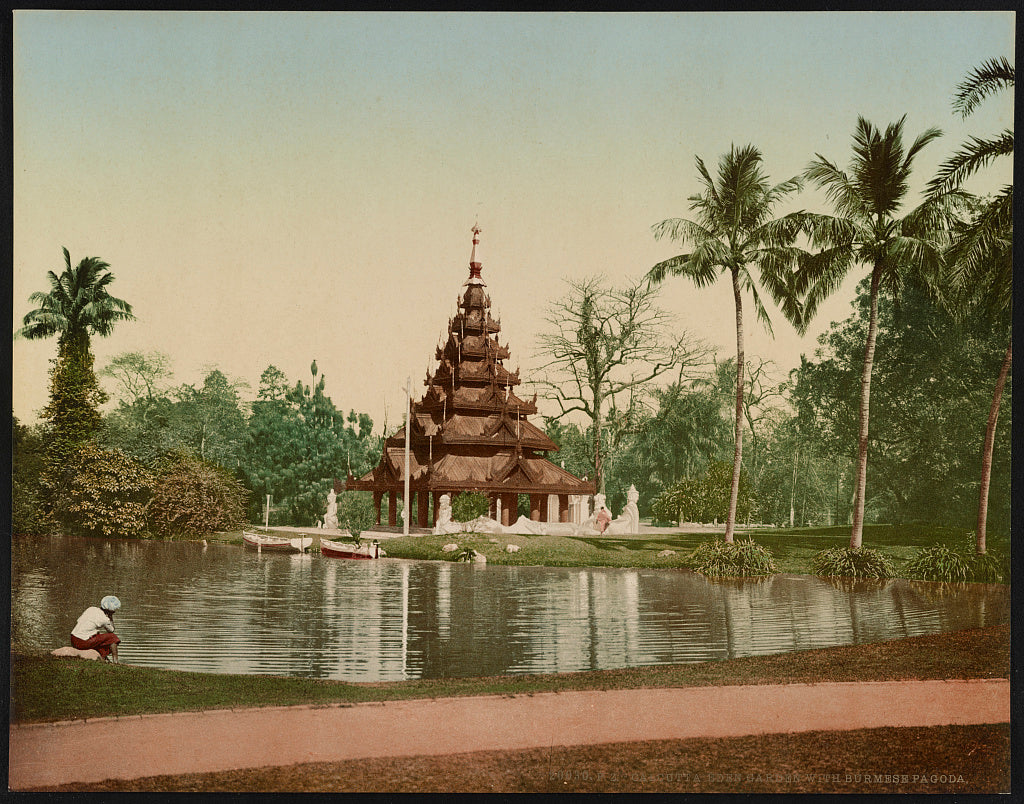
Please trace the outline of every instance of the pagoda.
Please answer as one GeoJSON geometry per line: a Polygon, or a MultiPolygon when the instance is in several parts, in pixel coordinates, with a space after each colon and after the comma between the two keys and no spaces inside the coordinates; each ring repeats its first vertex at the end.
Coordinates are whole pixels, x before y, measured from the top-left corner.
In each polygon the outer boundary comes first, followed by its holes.
{"type": "MultiPolygon", "coordinates": [[[[462,492],[480,492],[490,497],[490,516],[507,526],[517,519],[518,494],[530,495],[530,518],[539,521],[569,522],[569,495],[590,495],[596,491],[594,481],[581,480],[548,460],[545,453],[559,450],[556,444],[528,418],[537,413],[536,393],[529,402],[518,397],[515,390],[520,383],[519,371],[511,372],[503,365],[510,355],[508,345],[499,345],[500,321],[492,318],[477,251],[481,229],[474,225],[469,275],[457,303],[457,314],[448,321],[448,338],[435,349],[436,369],[425,377],[426,392],[418,402],[411,400],[409,474],[411,524],[432,527],[430,498],[436,513],[442,493],[453,497],[462,492]]],[[[361,478],[347,477],[344,489],[372,491],[377,523],[381,525],[381,502],[388,494],[388,525],[397,525],[398,496],[404,492],[405,427],[386,440],[379,465],[361,478]]]]}

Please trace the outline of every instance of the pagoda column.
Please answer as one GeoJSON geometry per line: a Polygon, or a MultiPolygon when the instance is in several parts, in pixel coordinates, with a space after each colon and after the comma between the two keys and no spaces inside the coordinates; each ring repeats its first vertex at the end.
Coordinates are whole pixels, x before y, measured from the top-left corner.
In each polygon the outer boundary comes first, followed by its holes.
{"type": "Polygon", "coordinates": [[[570,521],[569,496],[565,494],[558,495],[559,511],[559,521],[565,523],[570,521]]]}
{"type": "Polygon", "coordinates": [[[542,517],[542,506],[543,496],[538,494],[530,494],[530,519],[533,521],[541,521],[542,517]]]}
{"type": "Polygon", "coordinates": [[[501,522],[503,526],[507,526],[513,523],[518,517],[517,513],[518,501],[518,495],[509,493],[502,495],[502,505],[501,522]]]}
{"type": "MultiPolygon", "coordinates": [[[[433,494],[433,514],[430,521],[429,527],[434,527],[437,522],[437,517],[440,506],[440,497],[442,496],[442,492],[436,491],[433,494]]],[[[454,498],[451,496],[450,500],[454,498]]]]}
{"type": "Polygon", "coordinates": [[[397,491],[393,490],[389,492],[388,523],[391,526],[396,526],[398,521],[397,518],[397,491]]]}
{"type": "Polygon", "coordinates": [[[381,491],[373,491],[373,500],[375,516],[375,524],[380,525],[381,523],[381,505],[383,494],[381,491]]]}
{"type": "Polygon", "coordinates": [[[429,527],[429,509],[430,495],[428,491],[424,490],[417,491],[418,513],[418,523],[419,527],[429,527]]]}

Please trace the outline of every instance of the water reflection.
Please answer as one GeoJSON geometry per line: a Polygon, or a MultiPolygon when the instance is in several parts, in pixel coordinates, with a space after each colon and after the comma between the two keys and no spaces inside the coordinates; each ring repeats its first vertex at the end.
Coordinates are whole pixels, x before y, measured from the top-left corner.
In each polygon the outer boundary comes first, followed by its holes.
{"type": "Polygon", "coordinates": [[[12,638],[16,650],[43,651],[63,645],[79,613],[107,593],[116,593],[125,604],[118,616],[122,661],[138,665],[217,672],[262,673],[361,681],[580,670],[702,661],[888,639],[1001,623],[1009,621],[1009,591],[1004,586],[946,585],[898,581],[841,581],[782,575],[765,580],[715,580],[680,571],[517,567],[392,560],[357,562],[302,555],[257,554],[221,544],[17,538],[13,541],[12,638]]]}

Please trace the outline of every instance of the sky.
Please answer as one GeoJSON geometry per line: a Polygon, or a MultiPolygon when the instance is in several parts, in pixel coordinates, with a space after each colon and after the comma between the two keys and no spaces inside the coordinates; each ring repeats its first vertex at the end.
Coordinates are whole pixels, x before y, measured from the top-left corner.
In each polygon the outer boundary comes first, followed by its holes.
{"type": "MultiPolygon", "coordinates": [[[[774,182],[797,176],[817,153],[845,167],[858,115],[883,128],[905,115],[906,142],[933,125],[945,133],[916,158],[911,205],[940,163],[971,135],[988,136],[1013,125],[1012,92],[991,96],[965,121],[951,111],[952,93],[968,72],[992,57],[1014,58],[1013,12],[548,13],[249,13],[17,11],[13,31],[14,238],[12,328],[19,328],[32,292],[47,289],[46,271],[63,271],[63,246],[76,264],[89,255],[106,261],[115,277],[109,292],[132,303],[136,319],[93,341],[97,371],[122,352],[158,350],[170,356],[175,384],[198,383],[213,366],[250,386],[243,396],[252,399],[268,364],[308,383],[314,358],[337,407],[369,413],[378,428],[399,424],[408,375],[416,398],[467,275],[473,224],[483,229],[478,255],[503,335],[525,380],[544,361],[536,353],[548,306],[573,281],[598,273],[620,287],[683,249],[652,237],[652,224],[690,214],[688,198],[699,190],[694,157],[712,166],[731,145],[756,145],[774,182]]],[[[736,353],[732,290],[724,277],[710,289],[672,278],[661,289],[660,305],[676,316],[676,326],[718,348],[722,360],[736,353]]],[[[816,348],[816,336],[849,314],[860,272],[854,271],[802,337],[776,312],[773,339],[746,309],[747,356],[773,361],[779,380],[816,348]]],[[[48,399],[48,368],[57,343],[14,339],[11,349],[13,414],[31,424],[48,399]]],[[[984,194],[1012,180],[1010,160],[1003,160],[967,187],[984,194]]],[[[820,191],[807,190],[777,209],[830,211],[820,191]]]]}

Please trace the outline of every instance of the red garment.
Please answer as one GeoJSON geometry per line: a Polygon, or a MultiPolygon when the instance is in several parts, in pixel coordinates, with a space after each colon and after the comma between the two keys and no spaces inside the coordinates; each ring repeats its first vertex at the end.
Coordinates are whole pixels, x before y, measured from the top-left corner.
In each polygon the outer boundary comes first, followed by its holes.
{"type": "Polygon", "coordinates": [[[605,532],[606,528],[611,521],[610,513],[606,509],[602,508],[598,512],[596,516],[596,522],[597,530],[601,533],[605,532]]]}
{"type": "Polygon", "coordinates": [[[101,658],[105,658],[111,653],[112,645],[119,644],[121,640],[117,634],[109,632],[99,632],[85,641],[73,635],[71,637],[71,642],[73,647],[80,650],[94,649],[100,654],[101,658]]]}

